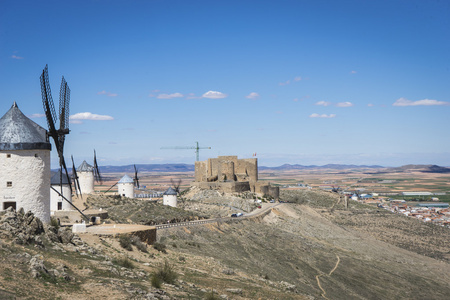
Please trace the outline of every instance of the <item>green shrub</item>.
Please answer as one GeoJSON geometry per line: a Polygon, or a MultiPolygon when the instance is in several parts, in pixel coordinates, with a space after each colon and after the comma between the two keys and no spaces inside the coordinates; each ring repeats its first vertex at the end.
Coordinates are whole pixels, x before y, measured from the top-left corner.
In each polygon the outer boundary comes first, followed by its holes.
{"type": "Polygon", "coordinates": [[[59,229],[60,225],[59,222],[57,218],[51,217],[50,222],[50,224],[51,226],[57,228],[55,229],[59,229]]]}
{"type": "Polygon", "coordinates": [[[129,269],[133,269],[134,267],[134,265],[130,259],[129,259],[127,255],[126,257],[122,258],[115,258],[112,262],[122,267],[128,268],[129,269]]]}
{"type": "Polygon", "coordinates": [[[119,242],[122,248],[126,249],[126,250],[130,251],[134,250],[132,249],[132,245],[131,238],[127,235],[120,235],[119,238],[119,242]]]}
{"type": "Polygon", "coordinates": [[[163,253],[167,253],[166,249],[166,245],[162,243],[155,242],[153,245],[153,248],[163,253]]]}
{"type": "Polygon", "coordinates": [[[164,260],[164,264],[161,264],[156,272],[152,274],[152,286],[154,280],[156,284],[158,279],[154,279],[154,277],[158,277],[160,281],[165,282],[169,284],[174,284],[178,276],[174,269],[174,265],[170,264],[168,260],[164,260]]]}
{"type": "Polygon", "coordinates": [[[213,290],[211,290],[211,292],[206,295],[205,299],[208,300],[219,300],[220,298],[215,295],[213,290]]]}
{"type": "Polygon", "coordinates": [[[130,240],[132,245],[136,246],[137,249],[142,252],[146,253],[148,252],[147,248],[147,244],[143,243],[139,237],[137,236],[131,236],[130,240]]]}
{"type": "Polygon", "coordinates": [[[155,273],[154,272],[151,276],[151,285],[155,288],[161,288],[162,283],[162,279],[155,273]]]}

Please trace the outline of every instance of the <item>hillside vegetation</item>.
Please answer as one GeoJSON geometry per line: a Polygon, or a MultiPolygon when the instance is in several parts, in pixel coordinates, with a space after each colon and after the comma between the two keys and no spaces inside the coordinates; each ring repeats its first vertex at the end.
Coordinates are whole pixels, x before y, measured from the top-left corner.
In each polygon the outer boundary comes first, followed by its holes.
{"type": "MultiPolygon", "coordinates": [[[[121,247],[118,238],[83,235],[66,236],[64,229],[35,225],[36,231],[24,233],[27,238],[18,242],[11,228],[14,220],[23,218],[10,212],[0,217],[0,299],[116,299],[445,299],[450,293],[449,230],[353,202],[346,210],[336,194],[318,191],[282,191],[281,199],[293,203],[281,203],[259,216],[247,219],[235,218],[202,226],[176,227],[158,231],[158,244],[144,249],[133,244],[131,252],[121,247]],[[158,282],[158,275],[165,270],[165,266],[176,274],[170,282],[158,282]]],[[[244,196],[190,191],[183,209],[171,210],[173,218],[184,216],[216,216],[214,206],[219,214],[238,209],[247,210],[246,201],[252,201],[244,196]],[[235,204],[232,209],[229,204],[231,198],[235,204]],[[205,202],[207,215],[201,208],[205,202]]],[[[146,205],[140,200],[127,200],[107,207],[110,212],[113,207],[120,207],[121,214],[116,221],[125,220],[142,223],[144,216],[156,215],[159,204],[146,205]],[[133,219],[139,211],[141,217],[133,219]]],[[[98,204],[105,209],[105,203],[98,204]]],[[[116,200],[100,200],[96,202],[116,200]]]]}

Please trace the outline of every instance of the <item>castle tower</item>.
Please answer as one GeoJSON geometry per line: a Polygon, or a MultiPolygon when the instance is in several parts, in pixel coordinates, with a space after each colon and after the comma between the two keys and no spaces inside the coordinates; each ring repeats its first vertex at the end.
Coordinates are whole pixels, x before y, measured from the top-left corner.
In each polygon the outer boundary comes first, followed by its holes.
{"type": "Polygon", "coordinates": [[[171,187],[169,187],[165,192],[163,195],[163,205],[167,205],[173,207],[177,207],[177,192],[171,187]]]}
{"type": "Polygon", "coordinates": [[[124,197],[133,198],[134,196],[134,181],[130,176],[126,175],[124,175],[117,185],[118,187],[118,191],[119,195],[124,197]]]}
{"type": "Polygon", "coordinates": [[[93,166],[90,165],[84,160],[80,166],[77,169],[78,180],[80,185],[81,193],[84,194],[90,194],[94,192],[94,170],[93,166]]]}
{"type": "Polygon", "coordinates": [[[22,113],[15,102],[10,109],[0,120],[0,211],[12,207],[17,210],[22,208],[26,211],[31,211],[44,223],[50,223],[50,159],[51,145],[48,139],[47,131],[27,117],[22,113]]]}
{"type": "MultiPolygon", "coordinates": [[[[64,196],[68,200],[72,203],[72,196],[69,179],[67,175],[63,173],[62,182],[61,181],[61,172],[59,169],[51,178],[51,186],[64,196]]],[[[63,210],[65,211],[73,209],[71,205],[58,194],[57,192],[50,188],[50,210],[53,211],[63,210]]]]}

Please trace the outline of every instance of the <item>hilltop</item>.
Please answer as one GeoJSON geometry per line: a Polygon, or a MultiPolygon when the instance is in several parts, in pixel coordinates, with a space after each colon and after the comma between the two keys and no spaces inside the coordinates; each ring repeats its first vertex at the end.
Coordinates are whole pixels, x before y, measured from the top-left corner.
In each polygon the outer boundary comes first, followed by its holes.
{"type": "MultiPolygon", "coordinates": [[[[121,247],[117,238],[82,235],[66,236],[63,229],[42,228],[36,232],[28,232],[27,242],[14,243],[14,235],[7,234],[12,220],[22,218],[9,212],[0,217],[0,232],[2,239],[0,246],[0,299],[39,299],[84,299],[88,298],[111,299],[349,299],[444,299],[450,292],[450,230],[351,201],[349,208],[345,209],[337,194],[320,191],[282,191],[281,199],[291,203],[280,203],[265,213],[249,219],[234,218],[202,226],[178,227],[158,231],[158,244],[154,247],[146,247],[144,252],[136,245],[129,251],[121,247]],[[165,261],[178,276],[171,284],[163,283],[160,288],[152,287],[152,274],[163,268],[165,261]],[[56,232],[56,236],[48,232],[56,232]]],[[[180,209],[166,210],[165,214],[187,218],[206,216],[224,215],[230,212],[252,210],[250,197],[243,195],[230,195],[209,191],[192,190],[185,193],[180,209]],[[228,204],[234,202],[233,208],[228,204]]],[[[119,220],[126,219],[131,223],[142,221],[133,217],[141,209],[149,218],[158,206],[144,206],[141,201],[123,199],[120,204],[123,208],[114,213],[119,220]]],[[[94,199],[89,205],[111,205],[114,200],[94,199]]]]}

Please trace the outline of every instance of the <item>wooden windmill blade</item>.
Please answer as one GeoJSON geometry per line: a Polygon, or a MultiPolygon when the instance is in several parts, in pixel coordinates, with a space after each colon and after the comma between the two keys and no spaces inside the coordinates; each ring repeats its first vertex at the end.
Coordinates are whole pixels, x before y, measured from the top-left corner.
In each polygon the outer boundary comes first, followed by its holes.
{"type": "Polygon", "coordinates": [[[78,191],[80,196],[82,199],[82,194],[79,182],[79,178],[77,174],[74,162],[73,156],[71,156],[72,164],[72,176],[74,181],[75,191],[75,192],[78,197],[78,191]]]}
{"type": "MultiPolygon", "coordinates": [[[[68,175],[67,167],[64,159],[63,150],[65,135],[69,133],[68,127],[65,124],[58,131],[55,126],[56,120],[56,114],[50,88],[48,72],[48,65],[46,65],[40,77],[41,88],[41,92],[44,110],[46,116],[47,122],[49,129],[49,134],[52,138],[55,144],[59,159],[60,168],[64,170],[67,177],[68,175]]],[[[65,103],[64,106],[64,115],[60,109],[60,119],[62,118],[66,119],[65,117],[61,117],[63,115],[65,116],[65,103]]],[[[69,186],[72,193],[72,189],[71,182],[69,180],[69,186]]],[[[67,102],[67,110],[68,108],[68,100],[67,102]]],[[[68,89],[67,82],[66,84],[67,88],[68,89]]],[[[62,124],[60,122],[60,127],[62,124]]],[[[61,176],[62,179],[62,173],[61,176]]]]}
{"type": "Polygon", "coordinates": [[[44,107],[44,111],[47,118],[47,120],[49,127],[49,131],[56,131],[55,125],[56,119],[56,115],[50,87],[48,76],[48,65],[46,65],[40,77],[41,89],[41,93],[44,107]]]}
{"type": "Polygon", "coordinates": [[[105,193],[109,192],[112,188],[118,184],[118,182],[116,182],[116,183],[112,185],[109,189],[104,192],[105,193]]]}
{"type": "Polygon", "coordinates": [[[180,190],[179,189],[180,186],[182,181],[180,180],[182,179],[178,179],[178,181],[176,184],[172,178],[171,177],[171,182],[173,186],[173,187],[177,194],[179,194],[180,190]]]}
{"type": "Polygon", "coordinates": [[[94,176],[97,182],[100,182],[100,184],[103,184],[102,178],[99,170],[98,163],[97,165],[96,152],[94,148],[94,176]]]}
{"type": "Polygon", "coordinates": [[[137,171],[136,165],[134,165],[135,175],[134,179],[135,187],[137,187],[139,190],[140,185],[139,187],[139,179],[137,175],[138,173],[138,169],[137,171]]]}
{"type": "Polygon", "coordinates": [[[59,109],[60,123],[60,128],[61,130],[70,128],[69,127],[69,113],[70,93],[70,89],[63,75],[62,77],[60,91],[59,109]]]}

